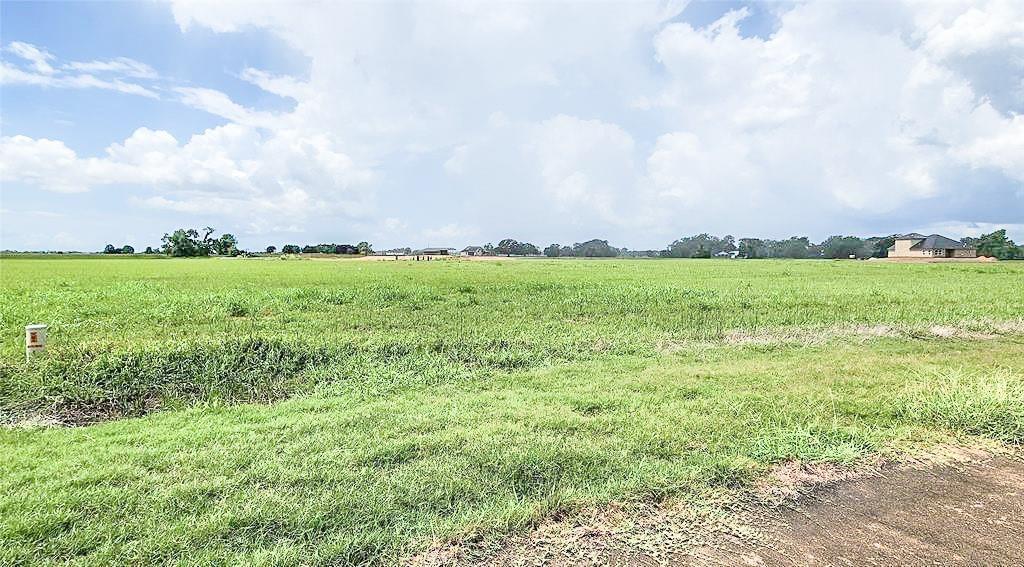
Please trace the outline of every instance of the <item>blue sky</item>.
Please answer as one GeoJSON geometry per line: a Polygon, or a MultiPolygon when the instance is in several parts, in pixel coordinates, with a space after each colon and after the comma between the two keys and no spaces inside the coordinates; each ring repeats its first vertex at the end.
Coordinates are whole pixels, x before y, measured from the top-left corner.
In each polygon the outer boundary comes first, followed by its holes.
{"type": "Polygon", "coordinates": [[[210,226],[237,234],[243,247],[369,240],[379,247],[477,244],[512,236],[542,245],[602,238],[633,248],[659,248],[680,236],[701,232],[770,237],[939,232],[959,238],[1003,227],[1024,241],[1024,33],[1020,3],[772,3],[662,1],[596,4],[524,3],[321,4],[6,2],[0,4],[0,184],[0,248],[97,250],[108,242],[144,248],[178,226],[210,226]]]}

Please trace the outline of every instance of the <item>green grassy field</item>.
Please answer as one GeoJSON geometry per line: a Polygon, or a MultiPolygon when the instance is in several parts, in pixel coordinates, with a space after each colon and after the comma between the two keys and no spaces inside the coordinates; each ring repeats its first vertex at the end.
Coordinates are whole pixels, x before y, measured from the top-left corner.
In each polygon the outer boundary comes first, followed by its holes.
{"type": "Polygon", "coordinates": [[[388,564],[440,538],[497,537],[555,512],[622,500],[660,498],[747,483],[778,461],[797,459],[851,462],[868,455],[974,435],[1014,445],[1024,441],[1024,264],[900,264],[812,261],[579,261],[398,262],[274,260],[0,259],[0,315],[4,338],[0,365],[0,492],[0,563],[388,564]],[[24,361],[23,325],[34,322],[50,324],[50,351],[30,364],[24,361]],[[81,427],[24,427],[25,420],[89,424],[81,427]]]}

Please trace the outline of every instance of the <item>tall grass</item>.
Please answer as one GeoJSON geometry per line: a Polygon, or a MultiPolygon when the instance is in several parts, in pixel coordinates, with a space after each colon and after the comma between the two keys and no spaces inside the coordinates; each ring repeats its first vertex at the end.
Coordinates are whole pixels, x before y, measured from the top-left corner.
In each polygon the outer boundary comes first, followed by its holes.
{"type": "Polygon", "coordinates": [[[917,422],[930,423],[943,428],[986,437],[1016,444],[1024,444],[1024,379],[1018,371],[1003,369],[981,373],[965,371],[962,367],[941,371],[937,376],[916,379],[899,398],[902,416],[917,422]]]}
{"type": "Polygon", "coordinates": [[[457,379],[474,373],[519,369],[588,359],[609,354],[655,356],[659,344],[675,341],[718,340],[731,330],[757,331],[856,324],[923,325],[1020,319],[1024,313],[1024,265],[883,265],[860,262],[612,261],[434,262],[430,263],[231,260],[209,259],[152,262],[98,259],[3,259],[0,292],[0,411],[10,419],[23,409],[66,409],[86,415],[137,415],[153,408],[210,402],[271,400],[315,387],[326,374],[308,370],[328,363],[345,365],[347,374],[385,381],[395,359],[408,366],[433,368],[432,380],[457,379]],[[50,324],[51,346],[45,360],[28,365],[23,362],[23,325],[34,322],[50,324]]]}
{"type": "Polygon", "coordinates": [[[1024,315],[1024,265],[880,265],[863,262],[589,261],[378,263],[350,261],[1,259],[0,264],[0,418],[22,425],[0,429],[0,565],[277,564],[389,564],[438,540],[498,537],[555,513],[617,500],[650,499],[745,484],[778,462],[790,459],[853,462],[869,454],[976,435],[1020,444],[1024,417],[1024,341],[1012,332],[975,341],[930,334],[723,346],[729,331],[802,338],[850,325],[957,326],[979,333],[1024,315]],[[23,357],[23,324],[49,323],[51,342],[47,354],[26,364],[23,357]],[[30,428],[21,419],[38,414],[91,424],[84,427],[30,428]]]}
{"type": "Polygon", "coordinates": [[[208,406],[74,428],[1,430],[0,439],[0,564],[136,565],[156,563],[334,565],[392,564],[436,540],[490,538],[519,529],[552,514],[613,501],[648,500],[746,484],[777,462],[794,459],[850,463],[871,454],[973,433],[1019,432],[1023,417],[1014,407],[1024,372],[1024,343],[1007,339],[974,343],[880,339],[869,345],[780,346],[767,355],[758,349],[713,349],[654,358],[609,355],[588,361],[427,385],[417,382],[373,391],[365,386],[291,398],[271,405],[208,406]],[[944,390],[951,379],[963,391],[955,396],[944,390]]]}

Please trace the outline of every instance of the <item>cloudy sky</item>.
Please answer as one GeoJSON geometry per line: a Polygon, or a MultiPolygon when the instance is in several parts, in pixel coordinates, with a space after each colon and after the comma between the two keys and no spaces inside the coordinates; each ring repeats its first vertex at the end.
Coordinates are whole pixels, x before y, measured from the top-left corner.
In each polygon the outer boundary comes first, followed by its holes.
{"type": "Polygon", "coordinates": [[[161,234],[181,226],[210,226],[237,234],[243,247],[368,240],[381,247],[477,244],[512,237],[542,245],[601,237],[631,248],[660,248],[675,238],[700,232],[771,237],[938,232],[957,237],[1004,227],[1024,241],[1024,2],[820,2],[802,3],[688,2],[406,3],[1,3],[0,8],[0,179],[2,186],[0,248],[96,250],[106,244],[158,245],[161,234]]]}

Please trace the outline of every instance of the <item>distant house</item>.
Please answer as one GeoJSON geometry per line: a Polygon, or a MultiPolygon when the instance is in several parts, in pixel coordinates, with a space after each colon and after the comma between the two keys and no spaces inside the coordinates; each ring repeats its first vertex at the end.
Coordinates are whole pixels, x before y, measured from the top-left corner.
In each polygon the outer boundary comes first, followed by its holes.
{"type": "Polygon", "coordinates": [[[718,258],[727,258],[734,259],[739,256],[739,250],[735,250],[731,251],[721,251],[713,255],[718,258]]]}
{"type": "Polygon", "coordinates": [[[452,255],[457,250],[454,248],[426,248],[419,250],[414,251],[414,255],[425,255],[429,256],[438,255],[452,255]]]}
{"type": "Polygon", "coordinates": [[[937,234],[926,236],[916,232],[896,237],[894,245],[888,248],[888,257],[893,258],[972,258],[976,257],[976,249],[960,242],[937,234]]]}
{"type": "Polygon", "coordinates": [[[485,251],[482,247],[478,246],[468,246],[461,251],[459,255],[466,256],[485,256],[485,251]]]}

